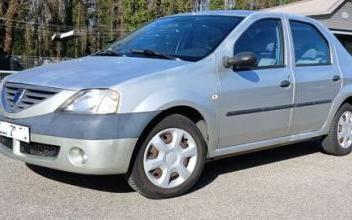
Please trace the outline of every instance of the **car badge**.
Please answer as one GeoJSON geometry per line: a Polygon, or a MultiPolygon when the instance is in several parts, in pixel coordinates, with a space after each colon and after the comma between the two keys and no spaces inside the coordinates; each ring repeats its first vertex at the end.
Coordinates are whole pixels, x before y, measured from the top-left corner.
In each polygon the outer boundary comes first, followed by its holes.
{"type": "Polygon", "coordinates": [[[18,89],[14,96],[13,101],[14,104],[17,104],[22,98],[25,92],[25,90],[23,89],[18,89]]]}

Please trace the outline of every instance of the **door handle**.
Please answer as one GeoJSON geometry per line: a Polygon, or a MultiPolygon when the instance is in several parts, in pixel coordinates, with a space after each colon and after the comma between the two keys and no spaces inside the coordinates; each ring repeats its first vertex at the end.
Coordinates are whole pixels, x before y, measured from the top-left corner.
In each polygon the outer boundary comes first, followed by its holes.
{"type": "Polygon", "coordinates": [[[285,88],[290,87],[291,83],[290,81],[286,80],[285,80],[281,82],[280,87],[285,88]]]}
{"type": "Polygon", "coordinates": [[[340,81],[341,77],[339,75],[335,75],[333,78],[334,83],[335,82],[340,81]]]}

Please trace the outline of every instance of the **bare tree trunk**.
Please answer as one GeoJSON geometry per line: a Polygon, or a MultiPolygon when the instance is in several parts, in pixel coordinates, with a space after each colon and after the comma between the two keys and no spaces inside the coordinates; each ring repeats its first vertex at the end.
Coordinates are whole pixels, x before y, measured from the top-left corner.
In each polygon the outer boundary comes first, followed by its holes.
{"type": "Polygon", "coordinates": [[[117,32],[117,38],[119,38],[123,36],[124,34],[124,11],[123,0],[117,0],[117,13],[118,23],[118,27],[116,28],[117,32]]]}
{"type": "Polygon", "coordinates": [[[2,0],[0,3],[0,16],[3,16],[3,13],[4,3],[2,0]]]}
{"type": "Polygon", "coordinates": [[[161,13],[162,4],[162,1],[160,0],[156,0],[156,10],[159,17],[161,13]]]}
{"type": "Polygon", "coordinates": [[[197,11],[205,11],[209,9],[210,1],[208,0],[196,0],[194,3],[194,10],[197,11]]]}
{"type": "MultiPolygon", "coordinates": [[[[81,12],[81,5],[79,4],[78,10],[78,14],[77,19],[76,26],[80,27],[80,22],[81,24],[80,20],[81,12]]],[[[78,38],[75,38],[75,55],[73,56],[78,57],[78,52],[79,54],[78,49],[78,42],[79,44],[78,38]]]]}
{"type": "Polygon", "coordinates": [[[7,12],[5,16],[5,33],[4,48],[4,52],[9,55],[10,54],[12,53],[12,48],[13,38],[12,33],[13,35],[13,20],[15,17],[17,13],[19,2],[19,0],[11,0],[9,4],[9,6],[7,12]]]}
{"type": "Polygon", "coordinates": [[[110,26],[109,41],[113,40],[114,38],[113,33],[114,35],[114,31],[115,13],[114,15],[115,10],[117,7],[116,1],[112,1],[112,7],[110,7],[110,26]]]}
{"type": "Polygon", "coordinates": [[[234,0],[224,0],[224,8],[227,9],[231,9],[235,8],[236,4],[236,1],[234,0]]]}
{"type": "MultiPolygon", "coordinates": [[[[4,28],[0,28],[0,47],[1,51],[0,52],[0,57],[3,52],[3,42],[4,44],[3,40],[5,37],[5,32],[4,28]]],[[[4,7],[4,2],[2,1],[0,1],[0,16],[3,17],[4,17],[5,12],[4,11],[5,5],[4,7]]],[[[0,23],[1,27],[4,27],[4,20],[0,20],[0,23]]]]}
{"type": "Polygon", "coordinates": [[[31,32],[32,32],[31,29],[30,25],[26,24],[25,34],[24,38],[25,48],[24,54],[27,56],[29,55],[28,53],[31,49],[32,48],[32,44],[31,39],[32,41],[32,36],[33,36],[31,32]]]}

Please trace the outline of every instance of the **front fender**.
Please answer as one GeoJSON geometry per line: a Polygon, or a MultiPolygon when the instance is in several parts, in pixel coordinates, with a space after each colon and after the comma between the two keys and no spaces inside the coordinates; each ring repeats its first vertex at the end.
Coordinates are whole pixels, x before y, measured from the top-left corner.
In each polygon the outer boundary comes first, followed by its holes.
{"type": "Polygon", "coordinates": [[[130,80],[116,86],[116,90],[120,92],[121,97],[119,113],[134,113],[162,111],[176,107],[184,106],[193,108],[201,114],[205,120],[207,125],[209,136],[209,149],[217,147],[219,135],[218,120],[218,116],[219,106],[218,99],[213,99],[214,95],[220,92],[218,77],[215,65],[215,54],[210,56],[198,62],[188,64],[161,72],[147,75],[130,80]]]}
{"type": "Polygon", "coordinates": [[[162,92],[163,93],[157,92],[150,95],[145,99],[139,103],[136,107],[133,112],[142,112],[149,111],[153,109],[161,112],[175,107],[188,107],[192,108],[197,111],[202,115],[206,122],[209,136],[209,151],[216,148],[218,144],[219,133],[219,129],[217,121],[217,100],[212,100],[211,96],[206,96],[203,94],[198,93],[194,91],[184,91],[182,92],[170,89],[162,92]]]}

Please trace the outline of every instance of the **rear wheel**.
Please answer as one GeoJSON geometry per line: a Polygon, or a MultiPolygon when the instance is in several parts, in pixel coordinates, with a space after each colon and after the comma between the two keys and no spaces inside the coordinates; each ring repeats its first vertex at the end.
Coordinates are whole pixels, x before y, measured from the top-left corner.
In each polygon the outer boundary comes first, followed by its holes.
{"type": "Polygon", "coordinates": [[[146,197],[154,199],[170,198],[181,195],[189,190],[196,182],[199,178],[204,166],[206,151],[206,145],[202,135],[198,128],[192,121],[185,117],[180,115],[170,115],[154,127],[143,143],[138,153],[131,171],[128,177],[128,181],[131,187],[146,197]]]}
{"type": "Polygon", "coordinates": [[[336,114],[331,125],[330,130],[328,136],[324,138],[322,142],[322,146],[324,151],[329,154],[341,156],[351,153],[352,149],[352,105],[347,103],[342,105],[336,114]]]}

